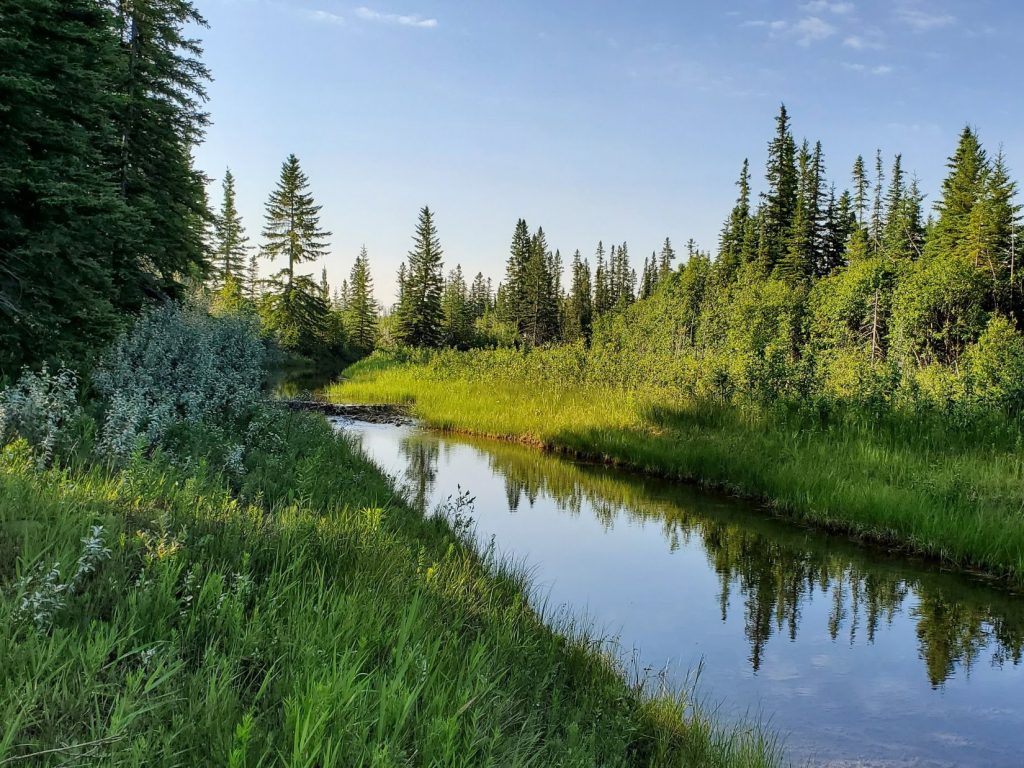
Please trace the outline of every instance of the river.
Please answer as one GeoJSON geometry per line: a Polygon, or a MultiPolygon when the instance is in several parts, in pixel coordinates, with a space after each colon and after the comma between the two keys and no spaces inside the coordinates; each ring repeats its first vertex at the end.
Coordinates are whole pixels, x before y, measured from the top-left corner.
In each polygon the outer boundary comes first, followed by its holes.
{"type": "Polygon", "coordinates": [[[404,487],[409,498],[430,515],[448,498],[465,491],[475,499],[468,509],[481,547],[492,546],[528,569],[536,586],[535,603],[562,607],[562,617],[586,621],[603,637],[615,638],[633,668],[663,674],[671,686],[690,686],[698,669],[697,693],[721,722],[758,720],[784,740],[787,756],[796,764],[899,768],[1024,766],[1024,597],[974,577],[942,571],[931,563],[885,553],[774,519],[754,504],[608,468],[552,456],[523,446],[443,435],[413,426],[380,425],[337,419],[338,427],[359,441],[365,453],[404,487]]]}

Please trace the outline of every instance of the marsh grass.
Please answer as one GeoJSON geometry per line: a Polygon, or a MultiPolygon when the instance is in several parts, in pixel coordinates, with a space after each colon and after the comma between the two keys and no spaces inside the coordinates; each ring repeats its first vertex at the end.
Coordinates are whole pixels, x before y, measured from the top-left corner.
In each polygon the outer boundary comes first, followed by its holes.
{"type": "Polygon", "coordinates": [[[589,633],[564,624],[552,630],[529,604],[529,583],[519,568],[481,556],[442,519],[416,515],[374,466],[316,416],[278,413],[267,420],[245,459],[244,472],[227,476],[201,458],[205,439],[200,425],[175,438],[196,460],[185,466],[159,451],[116,472],[83,463],[40,471],[23,441],[10,444],[0,459],[0,766],[48,765],[529,766],[766,766],[778,763],[778,749],[760,729],[721,730],[684,698],[669,694],[640,674],[627,683],[625,668],[589,633]],[[99,530],[109,552],[41,626],[20,614],[34,569],[54,567],[60,580],[74,573],[87,537],[99,530]]]}
{"type": "Polygon", "coordinates": [[[668,389],[604,387],[568,377],[561,381],[503,364],[489,369],[484,353],[477,353],[462,367],[450,354],[438,365],[426,358],[390,359],[380,356],[352,367],[327,393],[336,401],[409,402],[418,416],[436,428],[514,440],[621,465],[675,479],[692,481],[763,500],[778,513],[858,538],[927,555],[958,567],[980,569],[1019,582],[1024,576],[1024,460],[1018,426],[995,418],[962,424],[949,422],[940,414],[865,416],[859,413],[812,414],[723,404],[687,398],[668,389]]]}

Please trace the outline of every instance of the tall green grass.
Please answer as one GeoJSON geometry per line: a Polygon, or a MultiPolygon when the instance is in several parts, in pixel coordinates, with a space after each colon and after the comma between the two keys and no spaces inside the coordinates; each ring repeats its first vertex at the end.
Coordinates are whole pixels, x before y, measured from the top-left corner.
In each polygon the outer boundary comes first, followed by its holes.
{"type": "Polygon", "coordinates": [[[38,470],[24,443],[13,443],[0,456],[0,766],[50,765],[407,766],[766,766],[778,763],[777,749],[757,731],[720,731],[683,699],[662,693],[649,681],[625,682],[623,668],[582,631],[549,628],[527,601],[529,585],[518,571],[475,552],[443,519],[425,519],[412,511],[380,473],[319,418],[281,413],[230,486],[202,460],[202,427],[190,427],[176,438],[192,460],[137,456],[116,474],[84,463],[73,469],[38,470]],[[93,526],[109,554],[69,592],[58,587],[69,583],[93,526]],[[48,590],[50,613],[23,610],[26,599],[48,590]]]}
{"type": "Polygon", "coordinates": [[[764,500],[778,513],[862,539],[933,556],[955,566],[981,569],[1020,582],[1024,575],[1024,462],[1019,431],[1004,424],[946,425],[940,415],[861,418],[856,413],[826,418],[696,400],[664,388],[600,386],[529,362],[517,368],[514,353],[496,352],[439,359],[375,357],[354,366],[327,393],[336,401],[413,403],[415,413],[433,427],[515,440],[598,459],[673,478],[694,481],[764,500]]]}

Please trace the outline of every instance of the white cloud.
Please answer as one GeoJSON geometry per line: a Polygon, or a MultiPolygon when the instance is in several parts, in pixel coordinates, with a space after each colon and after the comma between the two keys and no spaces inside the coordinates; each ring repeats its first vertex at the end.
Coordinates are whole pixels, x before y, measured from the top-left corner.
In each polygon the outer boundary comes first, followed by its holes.
{"type": "Polygon", "coordinates": [[[836,33],[836,28],[831,24],[817,16],[808,16],[793,23],[783,20],[768,21],[764,20],[755,20],[744,22],[741,26],[767,29],[772,37],[788,37],[796,40],[799,45],[808,46],[812,43],[826,39],[836,33]]]}
{"type": "Polygon", "coordinates": [[[904,2],[895,11],[896,19],[917,31],[922,32],[947,26],[955,22],[956,18],[951,14],[935,10],[926,10],[904,2]]]}
{"type": "Polygon", "coordinates": [[[841,65],[846,69],[850,71],[880,76],[889,75],[893,70],[893,66],[882,64],[870,67],[862,63],[855,63],[845,62],[841,65]]]}
{"type": "Polygon", "coordinates": [[[344,20],[342,16],[323,10],[311,10],[307,12],[307,17],[314,21],[330,24],[339,25],[344,23],[344,20]]]}
{"type": "Polygon", "coordinates": [[[826,39],[836,33],[836,28],[819,17],[810,16],[800,20],[793,25],[792,30],[800,46],[808,46],[812,43],[826,39]]]}
{"type": "Polygon", "coordinates": [[[773,31],[782,31],[788,26],[787,22],[783,20],[776,20],[772,21],[764,20],[749,20],[742,23],[741,26],[743,27],[766,28],[773,31]]]}
{"type": "Polygon", "coordinates": [[[877,50],[883,48],[883,43],[875,36],[853,34],[846,37],[843,41],[843,46],[856,50],[877,50]]]}
{"type": "Polygon", "coordinates": [[[356,16],[363,20],[405,26],[430,29],[438,27],[438,21],[433,18],[423,18],[417,15],[405,15],[375,11],[366,7],[360,7],[355,10],[356,16]]]}
{"type": "Polygon", "coordinates": [[[829,0],[810,0],[801,6],[802,9],[811,13],[823,13],[828,12],[839,15],[845,15],[850,13],[855,9],[855,5],[851,2],[829,2],[829,0]]]}

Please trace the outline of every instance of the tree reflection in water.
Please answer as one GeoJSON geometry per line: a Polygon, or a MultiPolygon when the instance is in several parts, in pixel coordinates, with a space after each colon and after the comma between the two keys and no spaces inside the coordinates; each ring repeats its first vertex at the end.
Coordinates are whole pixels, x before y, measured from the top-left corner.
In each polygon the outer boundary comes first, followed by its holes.
{"type": "MultiPolygon", "coordinates": [[[[744,510],[739,504],[689,488],[551,456],[512,445],[467,440],[504,480],[508,509],[513,512],[546,496],[564,512],[575,517],[589,509],[608,530],[622,514],[629,520],[660,523],[668,547],[675,550],[698,539],[720,582],[718,598],[722,620],[741,603],[752,670],[758,670],[771,637],[781,634],[795,641],[800,630],[803,609],[818,595],[831,600],[826,629],[833,641],[874,643],[879,627],[904,613],[915,622],[919,653],[932,686],[938,687],[959,669],[966,673],[985,656],[992,665],[1020,664],[1024,647],[1024,613],[1019,598],[922,563],[871,552],[846,541],[821,535],[744,510]]],[[[413,502],[424,512],[437,478],[440,439],[433,434],[413,432],[402,439],[400,450],[407,464],[405,474],[413,502]]]]}

